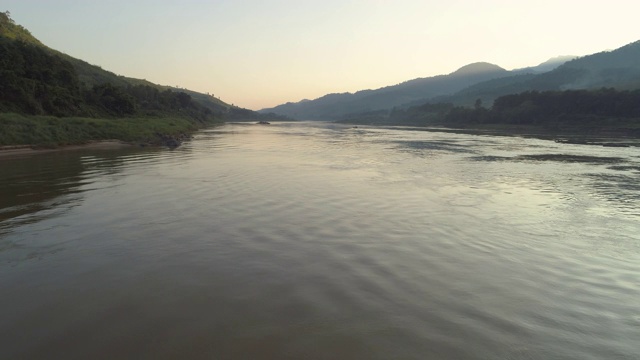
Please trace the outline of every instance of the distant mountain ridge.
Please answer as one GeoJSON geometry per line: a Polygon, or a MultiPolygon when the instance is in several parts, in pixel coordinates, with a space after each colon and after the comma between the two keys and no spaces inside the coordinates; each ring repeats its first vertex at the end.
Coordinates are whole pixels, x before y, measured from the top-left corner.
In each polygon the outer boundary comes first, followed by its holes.
{"type": "Polygon", "coordinates": [[[640,88],[640,40],[617,49],[581,57],[571,56],[559,56],[548,60],[536,66],[508,71],[496,65],[487,63],[475,63],[467,65],[450,74],[410,80],[397,85],[389,86],[374,90],[365,90],[354,93],[330,94],[317,99],[283,104],[270,109],[261,110],[307,120],[337,120],[359,114],[393,109],[397,107],[405,108],[427,103],[449,102],[456,105],[473,106],[479,98],[484,106],[490,106],[497,97],[529,91],[557,91],[575,89],[596,89],[604,87],[626,90],[640,88]]]}
{"type": "Polygon", "coordinates": [[[337,119],[349,113],[372,111],[390,108],[418,100],[452,93],[479,82],[508,75],[508,71],[496,65],[483,62],[479,62],[464,66],[450,74],[410,80],[402,83],[373,90],[364,90],[353,93],[329,94],[314,100],[305,100],[295,103],[287,103],[273,108],[260,110],[260,112],[271,112],[288,116],[295,118],[309,120],[337,119]]]}
{"type": "Polygon", "coordinates": [[[425,101],[430,103],[449,102],[458,105],[472,106],[478,98],[486,105],[492,104],[495,99],[501,96],[520,93],[527,91],[553,91],[608,88],[614,88],[620,90],[640,89],[640,40],[614,50],[602,52],[572,59],[549,71],[541,73],[524,73],[517,71],[511,76],[480,82],[450,95],[432,98],[425,101]]]}
{"type": "Polygon", "coordinates": [[[546,72],[551,71],[565,63],[575,59],[579,56],[568,55],[563,56],[558,56],[550,59],[536,66],[533,66],[520,69],[515,69],[510,72],[516,74],[521,73],[525,74],[529,73],[537,74],[546,72]]]}

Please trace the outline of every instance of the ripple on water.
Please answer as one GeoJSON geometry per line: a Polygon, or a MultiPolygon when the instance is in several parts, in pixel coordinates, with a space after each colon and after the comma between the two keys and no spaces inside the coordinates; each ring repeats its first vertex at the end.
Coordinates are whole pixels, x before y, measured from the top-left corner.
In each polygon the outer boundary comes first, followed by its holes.
{"type": "Polygon", "coordinates": [[[596,155],[588,147],[531,139],[478,136],[385,128],[351,127],[334,124],[275,123],[270,126],[231,124],[203,131],[177,150],[139,149],[113,153],[91,152],[22,161],[10,172],[0,172],[0,264],[4,295],[0,299],[1,332],[5,339],[0,358],[89,357],[98,353],[115,358],[141,354],[151,358],[394,358],[485,359],[489,358],[562,359],[634,358],[638,353],[640,257],[634,149],[599,149],[596,155]]]}

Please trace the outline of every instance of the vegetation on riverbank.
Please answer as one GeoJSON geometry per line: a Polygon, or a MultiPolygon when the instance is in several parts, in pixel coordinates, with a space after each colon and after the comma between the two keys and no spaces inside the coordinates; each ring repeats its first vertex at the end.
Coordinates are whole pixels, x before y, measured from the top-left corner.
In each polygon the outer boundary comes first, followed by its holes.
{"type": "Polygon", "coordinates": [[[42,147],[54,147],[58,146],[82,144],[95,140],[105,140],[116,139],[137,144],[163,144],[163,139],[171,138],[178,139],[183,138],[188,134],[206,125],[213,125],[213,123],[198,123],[185,118],[173,117],[154,118],[150,117],[133,117],[109,119],[78,117],[61,118],[50,116],[28,116],[12,113],[0,114],[0,146],[15,145],[36,145],[42,147]]]}
{"type": "Polygon", "coordinates": [[[596,91],[578,90],[537,92],[535,91],[503,96],[495,100],[491,109],[484,109],[479,101],[473,109],[457,107],[450,110],[444,120],[450,123],[472,123],[485,124],[489,123],[500,124],[533,125],[551,127],[556,127],[564,125],[575,126],[599,126],[618,125],[629,126],[635,124],[640,125],[640,90],[630,91],[619,91],[604,88],[596,91]]]}
{"type": "Polygon", "coordinates": [[[47,47],[31,35],[30,31],[12,21],[9,12],[0,12],[0,145],[19,145],[50,146],[80,144],[95,140],[115,139],[130,142],[150,144],[177,144],[190,133],[200,128],[221,123],[225,120],[252,119],[273,119],[274,114],[263,114],[224,103],[212,95],[154,84],[145,80],[129,78],[117,75],[47,47]]]}
{"type": "Polygon", "coordinates": [[[541,92],[533,91],[503,96],[495,100],[492,108],[485,108],[479,99],[473,108],[457,106],[449,103],[426,104],[405,109],[394,109],[388,112],[374,112],[355,115],[343,121],[348,123],[386,125],[433,126],[482,130],[497,133],[503,132],[507,134],[564,134],[627,137],[640,138],[640,90],[628,91],[619,91],[612,89],[602,89],[594,91],[583,90],[551,91],[541,92]]]}

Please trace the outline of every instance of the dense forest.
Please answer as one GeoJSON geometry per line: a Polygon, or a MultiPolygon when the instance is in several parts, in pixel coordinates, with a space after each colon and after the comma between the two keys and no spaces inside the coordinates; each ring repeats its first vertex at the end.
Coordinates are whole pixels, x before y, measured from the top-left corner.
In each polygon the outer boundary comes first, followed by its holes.
{"type": "Polygon", "coordinates": [[[0,12],[0,145],[43,144],[50,146],[80,143],[92,140],[115,139],[145,143],[160,143],[186,136],[193,130],[227,120],[285,119],[274,114],[263,114],[229,105],[210,95],[154,84],[149,81],[122,77],[47,47],[34,37],[28,30],[14,22],[8,12],[0,12]]]}
{"type": "Polygon", "coordinates": [[[570,130],[576,132],[583,130],[604,129],[615,130],[631,136],[640,136],[640,90],[620,91],[610,88],[604,88],[595,91],[581,90],[553,91],[529,91],[518,94],[506,95],[496,99],[491,108],[484,108],[480,99],[476,100],[475,107],[454,106],[450,103],[430,103],[403,109],[394,109],[390,111],[378,111],[351,115],[343,121],[350,123],[407,125],[422,126],[475,127],[481,127],[497,125],[522,126],[550,131],[570,130]]]}
{"type": "Polygon", "coordinates": [[[501,124],[541,126],[548,128],[573,127],[590,127],[597,126],[608,127],[617,126],[640,127],[640,90],[628,91],[619,91],[604,88],[596,91],[578,90],[537,92],[533,91],[503,96],[495,100],[491,109],[484,109],[479,102],[475,108],[453,107],[444,118],[444,122],[451,124],[501,124]]]}
{"type": "Polygon", "coordinates": [[[47,51],[43,48],[23,41],[0,37],[0,112],[12,112],[31,115],[50,115],[60,117],[74,116],[91,117],[118,117],[134,115],[176,115],[185,116],[198,121],[206,121],[213,118],[213,112],[191,100],[191,96],[185,93],[168,90],[161,91],[148,85],[140,85],[116,86],[109,83],[94,85],[90,88],[83,88],[74,67],[69,61],[47,51]]]}

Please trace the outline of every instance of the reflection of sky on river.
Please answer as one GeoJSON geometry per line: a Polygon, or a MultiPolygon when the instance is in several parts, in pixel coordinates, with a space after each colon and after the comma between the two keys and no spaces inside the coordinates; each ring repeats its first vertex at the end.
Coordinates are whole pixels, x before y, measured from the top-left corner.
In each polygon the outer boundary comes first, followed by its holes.
{"type": "Polygon", "coordinates": [[[3,171],[0,175],[0,252],[11,253],[5,260],[11,263],[24,260],[39,259],[48,254],[53,254],[63,249],[67,239],[55,235],[57,229],[70,226],[53,220],[67,215],[85,201],[85,192],[97,190],[117,192],[118,181],[122,176],[121,172],[124,165],[132,165],[141,153],[139,149],[101,150],[81,150],[77,150],[40,154],[29,154],[0,159],[0,166],[11,171],[3,171]],[[34,233],[44,233],[51,234],[47,242],[30,239],[34,233]],[[11,239],[2,238],[11,234],[11,239]]]}
{"type": "Polygon", "coordinates": [[[8,339],[0,354],[7,358],[88,357],[97,353],[120,359],[133,349],[154,358],[191,358],[220,351],[228,358],[292,357],[305,359],[332,353],[334,358],[425,358],[469,358],[592,359],[636,353],[638,249],[637,183],[635,170],[610,167],[638,165],[637,148],[604,149],[539,140],[319,124],[273,124],[268,126],[230,124],[201,132],[178,149],[132,149],[122,152],[79,152],[64,161],[46,155],[49,164],[23,157],[24,175],[16,197],[0,199],[5,214],[14,207],[35,209],[2,221],[6,231],[0,235],[0,279],[6,291],[0,299],[0,332],[8,339]],[[33,197],[29,184],[50,180],[46,198],[33,197]],[[152,340],[165,347],[144,348],[152,340]],[[614,165],[604,158],[621,158],[614,165]]]}

